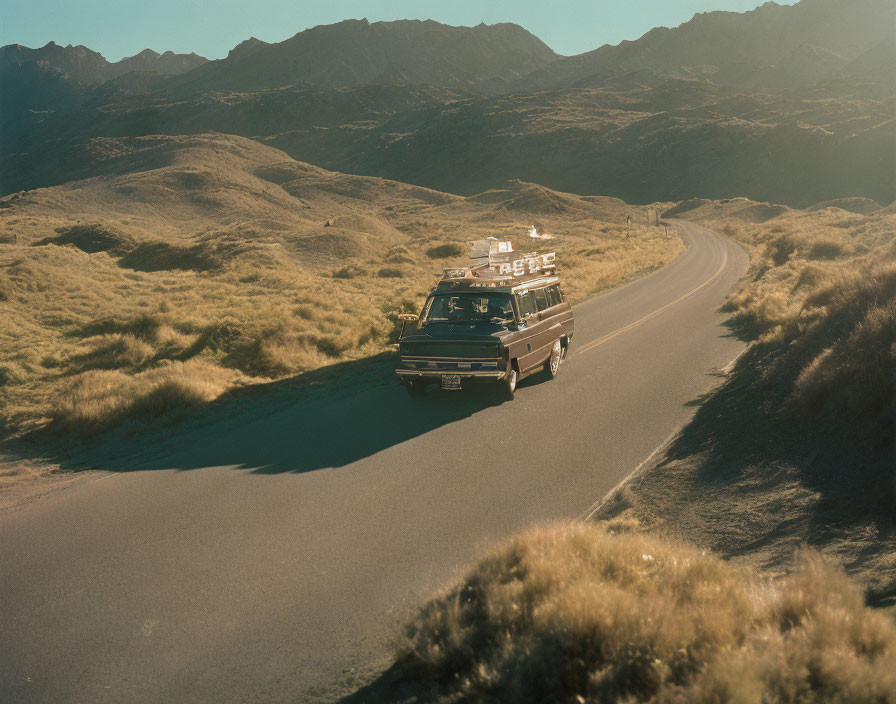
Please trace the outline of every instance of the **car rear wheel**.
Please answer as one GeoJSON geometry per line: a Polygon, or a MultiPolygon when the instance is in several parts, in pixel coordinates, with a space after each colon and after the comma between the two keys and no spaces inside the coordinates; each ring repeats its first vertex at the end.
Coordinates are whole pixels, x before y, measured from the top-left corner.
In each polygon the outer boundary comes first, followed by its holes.
{"type": "Polygon", "coordinates": [[[563,338],[561,341],[561,361],[565,360],[567,356],[570,342],[568,338],[563,338]]]}
{"type": "Polygon", "coordinates": [[[562,347],[560,341],[556,340],[552,348],[551,353],[544,366],[544,370],[550,379],[553,379],[558,374],[560,363],[562,356],[562,347]]]}
{"type": "Polygon", "coordinates": [[[502,383],[504,394],[508,399],[512,399],[516,389],[519,378],[519,373],[515,368],[511,367],[504,379],[502,383]]]}
{"type": "Polygon", "coordinates": [[[413,397],[419,398],[423,396],[426,384],[421,380],[407,380],[404,382],[407,392],[413,397]]]}

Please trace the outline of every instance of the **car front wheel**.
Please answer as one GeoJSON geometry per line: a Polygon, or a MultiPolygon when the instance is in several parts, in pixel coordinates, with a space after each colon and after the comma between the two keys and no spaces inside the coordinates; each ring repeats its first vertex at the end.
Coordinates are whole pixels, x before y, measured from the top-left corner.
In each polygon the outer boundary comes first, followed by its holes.
{"type": "Polygon", "coordinates": [[[508,399],[512,399],[514,395],[519,377],[519,373],[515,368],[511,367],[507,373],[502,383],[504,394],[508,399]]]}

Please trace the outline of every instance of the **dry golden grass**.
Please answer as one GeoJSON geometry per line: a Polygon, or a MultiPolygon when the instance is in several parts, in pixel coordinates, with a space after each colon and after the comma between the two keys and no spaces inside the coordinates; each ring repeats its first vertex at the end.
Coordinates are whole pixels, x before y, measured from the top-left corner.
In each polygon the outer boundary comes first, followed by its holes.
{"type": "Polygon", "coordinates": [[[462,582],[422,607],[398,641],[395,674],[407,684],[417,685],[415,701],[588,702],[835,702],[839,703],[896,702],[896,625],[887,617],[864,606],[862,595],[843,573],[824,564],[817,555],[804,553],[799,568],[791,576],[771,582],[685,543],[594,524],[571,523],[532,529],[518,536],[479,563],[462,582]]]}
{"type": "MultiPolygon", "coordinates": [[[[735,314],[735,322],[748,336],[779,351],[776,365],[794,365],[792,404],[805,413],[816,413],[830,402],[839,411],[893,421],[892,407],[896,393],[896,214],[884,211],[865,216],[830,207],[810,212],[788,211],[758,226],[739,222],[737,207],[734,213],[714,213],[711,219],[753,251],[753,262],[748,280],[728,301],[725,308],[735,314]]],[[[707,218],[700,209],[690,215],[707,218]]]]}
{"type": "Polygon", "coordinates": [[[781,573],[791,569],[796,548],[808,542],[844,569],[866,589],[869,602],[881,606],[896,606],[896,299],[896,212],[891,208],[862,216],[832,207],[805,212],[788,210],[756,223],[757,205],[740,199],[726,203],[704,203],[686,214],[734,236],[753,252],[751,270],[727,304],[737,331],[752,342],[749,348],[656,465],[647,467],[599,509],[599,517],[628,516],[710,547],[719,554],[767,571],[781,573]]]}
{"type": "Polygon", "coordinates": [[[641,221],[640,210],[615,199],[579,198],[518,182],[468,199],[384,180],[333,173],[289,159],[285,154],[247,139],[218,135],[95,140],[98,177],[3,198],[0,222],[0,412],[6,436],[45,427],[92,432],[136,415],[211,399],[231,387],[301,373],[339,361],[377,354],[394,343],[397,313],[418,310],[442,268],[464,262],[468,241],[491,235],[513,238],[519,248],[530,246],[526,233],[533,222],[558,237],[549,244],[558,251],[568,295],[575,300],[616,285],[673,259],[683,246],[677,238],[666,240],[660,228],[636,227],[628,239],[624,224],[627,213],[641,221]],[[181,369],[189,369],[196,387],[164,381],[183,377],[181,369]],[[529,205],[549,204],[549,217],[529,205]]]}
{"type": "Polygon", "coordinates": [[[232,382],[233,373],[203,361],[193,359],[186,362],[166,362],[152,369],[134,374],[128,374],[119,370],[88,371],[74,376],[60,395],[59,405],[51,412],[56,428],[62,430],[97,430],[106,428],[124,418],[139,416],[142,420],[164,414],[172,410],[206,403],[219,396],[232,382]]]}

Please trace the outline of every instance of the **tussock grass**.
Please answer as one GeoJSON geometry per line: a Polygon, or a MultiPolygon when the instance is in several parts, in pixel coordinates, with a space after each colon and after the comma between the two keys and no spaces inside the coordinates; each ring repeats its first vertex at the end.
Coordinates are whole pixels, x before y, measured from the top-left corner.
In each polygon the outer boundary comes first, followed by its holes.
{"type": "Polygon", "coordinates": [[[660,526],[713,549],[720,555],[777,573],[791,569],[795,548],[807,542],[843,568],[867,590],[868,602],[885,608],[896,604],[896,366],[896,212],[881,209],[862,216],[836,208],[787,212],[760,224],[737,216],[750,202],[706,203],[690,211],[688,216],[725,230],[753,252],[748,275],[726,304],[736,331],[751,344],[715,392],[703,400],[696,416],[671,445],[666,456],[606,502],[597,513],[602,519],[627,514],[650,527],[660,526]]]}
{"type": "Polygon", "coordinates": [[[804,328],[823,338],[824,349],[811,351],[812,359],[803,365],[796,378],[792,402],[804,414],[816,414],[824,410],[834,413],[843,413],[855,420],[881,422],[884,438],[892,444],[896,393],[896,262],[882,265],[868,265],[844,272],[835,283],[819,286],[808,296],[803,310],[804,328]]]}
{"type": "Polygon", "coordinates": [[[810,417],[824,410],[847,413],[850,420],[857,418],[877,420],[882,436],[892,438],[896,366],[896,258],[892,244],[896,238],[896,216],[882,212],[866,217],[830,209],[822,211],[798,212],[777,219],[753,233],[727,222],[725,228],[755,251],[749,281],[727,301],[726,309],[733,312],[742,332],[763,345],[762,350],[771,356],[766,362],[769,371],[787,376],[792,392],[790,408],[810,417]]]}
{"type": "Polygon", "coordinates": [[[59,395],[52,416],[55,427],[61,430],[76,430],[80,432],[93,432],[102,430],[124,419],[135,418],[151,419],[174,410],[186,408],[208,402],[218,397],[231,384],[231,373],[196,359],[185,363],[171,362],[141,373],[130,375],[118,370],[87,371],[73,377],[59,395]]]}
{"type": "Polygon", "coordinates": [[[433,259],[442,259],[462,256],[466,253],[459,244],[451,243],[432,246],[426,250],[427,256],[433,259]]]}
{"type": "Polygon", "coordinates": [[[402,278],[405,276],[405,272],[401,269],[393,267],[385,267],[378,270],[377,275],[381,278],[402,278]]]}
{"type": "MultiPolygon", "coordinates": [[[[214,389],[300,374],[326,365],[379,353],[395,342],[397,313],[418,311],[442,267],[464,263],[470,241],[492,235],[512,238],[524,249],[532,213],[508,214],[501,203],[535,187],[517,182],[490,199],[462,198],[379,179],[338,174],[290,160],[285,154],[250,140],[222,135],[103,140],[119,157],[107,173],[100,161],[96,178],[23,194],[0,211],[0,339],[4,370],[0,426],[6,434],[17,435],[47,426],[68,431],[106,427],[149,407],[98,392],[116,371],[125,395],[144,398],[150,373],[183,362],[214,389]]],[[[659,228],[641,228],[624,242],[624,217],[639,210],[614,199],[564,197],[575,208],[539,219],[541,226],[554,233],[568,296],[574,300],[618,284],[674,258],[682,247],[678,239],[666,240],[659,228]],[[575,253],[600,241],[604,254],[586,258],[575,253]]]]}
{"type": "Polygon", "coordinates": [[[418,701],[595,702],[896,702],[896,627],[887,617],[866,607],[861,592],[838,570],[825,564],[817,555],[804,553],[797,571],[772,583],[683,542],[632,532],[618,533],[605,525],[570,523],[527,530],[484,559],[457,585],[423,606],[399,639],[394,673],[404,682],[417,684],[418,701]]]}

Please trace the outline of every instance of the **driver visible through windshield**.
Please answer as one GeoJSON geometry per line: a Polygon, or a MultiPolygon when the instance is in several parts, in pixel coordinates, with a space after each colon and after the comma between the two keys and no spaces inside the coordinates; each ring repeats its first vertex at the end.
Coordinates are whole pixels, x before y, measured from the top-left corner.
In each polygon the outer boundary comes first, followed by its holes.
{"type": "Polygon", "coordinates": [[[507,324],[513,321],[514,317],[511,296],[503,293],[450,293],[434,295],[429,302],[423,324],[440,322],[457,323],[482,322],[496,324],[507,324]]]}

